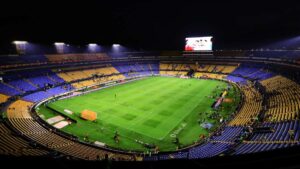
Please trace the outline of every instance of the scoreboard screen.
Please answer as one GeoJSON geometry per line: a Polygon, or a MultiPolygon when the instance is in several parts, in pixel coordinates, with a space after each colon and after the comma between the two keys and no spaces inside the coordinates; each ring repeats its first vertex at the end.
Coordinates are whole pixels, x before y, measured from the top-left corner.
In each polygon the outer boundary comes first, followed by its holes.
{"type": "Polygon", "coordinates": [[[185,51],[211,51],[212,49],[212,38],[214,37],[210,36],[207,36],[209,37],[190,37],[185,39],[186,42],[185,47],[185,51]]]}

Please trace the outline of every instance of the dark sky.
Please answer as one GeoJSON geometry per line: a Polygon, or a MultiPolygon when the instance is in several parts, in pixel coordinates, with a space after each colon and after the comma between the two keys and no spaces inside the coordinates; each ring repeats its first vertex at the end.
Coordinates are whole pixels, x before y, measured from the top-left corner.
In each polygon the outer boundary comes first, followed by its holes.
{"type": "Polygon", "coordinates": [[[30,42],[45,44],[51,44],[56,41],[63,41],[71,44],[82,45],[86,44],[90,42],[95,42],[101,45],[109,45],[113,43],[119,43],[125,46],[132,47],[137,49],[154,50],[182,50],[184,46],[184,38],[188,36],[199,36],[210,35],[214,36],[214,49],[226,49],[251,48],[300,35],[300,3],[296,1],[232,1],[228,0],[218,1],[206,0],[174,2],[175,1],[150,1],[146,2],[138,1],[112,1],[106,2],[102,0],[82,0],[82,3],[71,1],[50,1],[43,0],[36,2],[25,1],[11,1],[1,5],[0,26],[0,43],[3,50],[12,40],[26,40],[30,42]]]}

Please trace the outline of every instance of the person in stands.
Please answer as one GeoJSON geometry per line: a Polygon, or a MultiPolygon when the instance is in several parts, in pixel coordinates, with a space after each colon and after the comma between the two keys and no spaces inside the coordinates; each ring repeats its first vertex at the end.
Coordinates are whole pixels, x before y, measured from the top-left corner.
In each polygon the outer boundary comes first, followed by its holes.
{"type": "Polygon", "coordinates": [[[288,139],[293,140],[294,140],[295,135],[295,131],[292,129],[291,128],[288,132],[290,138],[288,139]]]}

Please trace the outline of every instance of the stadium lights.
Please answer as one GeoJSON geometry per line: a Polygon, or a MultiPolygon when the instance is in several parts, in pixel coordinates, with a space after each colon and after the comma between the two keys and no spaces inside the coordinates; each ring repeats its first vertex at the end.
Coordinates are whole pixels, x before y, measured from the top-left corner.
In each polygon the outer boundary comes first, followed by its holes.
{"type": "Polygon", "coordinates": [[[65,45],[65,43],[61,42],[55,42],[54,45],[59,46],[65,45]]]}
{"type": "Polygon", "coordinates": [[[18,45],[23,45],[29,43],[26,41],[13,41],[13,44],[18,45]]]}
{"type": "Polygon", "coordinates": [[[120,51],[124,50],[123,46],[119,44],[113,44],[111,48],[113,52],[122,52],[120,51]]]}
{"type": "Polygon", "coordinates": [[[92,47],[96,47],[98,45],[95,43],[89,43],[88,46],[92,47]]]}
{"type": "Polygon", "coordinates": [[[119,44],[113,44],[113,47],[119,47],[121,45],[119,44]]]}
{"type": "Polygon", "coordinates": [[[87,47],[88,51],[92,53],[94,53],[100,50],[100,46],[98,44],[94,43],[89,43],[87,47]]]}
{"type": "Polygon", "coordinates": [[[18,54],[25,54],[26,52],[26,48],[29,46],[27,44],[29,43],[26,41],[13,41],[13,44],[15,44],[16,50],[18,54]]]}
{"type": "Polygon", "coordinates": [[[65,43],[63,42],[55,42],[54,44],[58,54],[59,52],[60,54],[64,53],[65,43]]]}

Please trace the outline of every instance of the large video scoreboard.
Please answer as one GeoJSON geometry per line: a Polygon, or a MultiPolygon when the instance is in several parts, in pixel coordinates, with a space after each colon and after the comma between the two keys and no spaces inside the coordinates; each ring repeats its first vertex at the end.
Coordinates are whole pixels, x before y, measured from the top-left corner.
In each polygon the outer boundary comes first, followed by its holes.
{"type": "Polygon", "coordinates": [[[189,37],[185,39],[186,43],[185,44],[185,51],[211,51],[212,49],[212,38],[214,37],[210,36],[206,36],[208,37],[189,37]]]}

